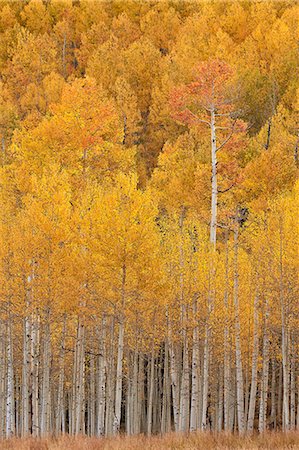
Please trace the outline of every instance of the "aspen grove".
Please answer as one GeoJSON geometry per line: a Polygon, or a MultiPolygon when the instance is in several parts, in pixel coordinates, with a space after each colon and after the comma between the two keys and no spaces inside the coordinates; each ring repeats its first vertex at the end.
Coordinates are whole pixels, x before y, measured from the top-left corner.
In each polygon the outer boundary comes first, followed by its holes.
{"type": "Polygon", "coordinates": [[[299,8],[295,1],[186,1],[0,0],[0,325],[0,437],[45,437],[62,434],[98,436],[166,433],[210,430],[243,433],[299,429],[299,190],[298,119],[299,97],[298,72],[299,8]]]}

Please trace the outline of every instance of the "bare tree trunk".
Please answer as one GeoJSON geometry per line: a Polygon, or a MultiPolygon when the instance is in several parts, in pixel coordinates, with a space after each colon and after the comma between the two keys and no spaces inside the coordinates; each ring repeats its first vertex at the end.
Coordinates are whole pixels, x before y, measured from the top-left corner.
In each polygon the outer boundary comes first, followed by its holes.
{"type": "Polygon", "coordinates": [[[209,349],[210,333],[209,324],[206,324],[205,329],[204,347],[203,352],[203,366],[202,397],[201,430],[205,430],[207,427],[207,417],[208,401],[209,379],[209,349]]]}
{"type": "Polygon", "coordinates": [[[136,340],[136,345],[133,356],[133,368],[132,389],[132,434],[138,434],[139,432],[140,416],[138,416],[138,336],[136,340]]]}
{"type": "Polygon", "coordinates": [[[230,431],[230,421],[229,419],[230,411],[231,379],[230,355],[231,351],[229,341],[229,301],[228,303],[229,295],[229,259],[228,236],[228,230],[226,230],[225,263],[225,284],[224,301],[225,313],[224,336],[224,388],[224,431],[230,431]]]}
{"type": "Polygon", "coordinates": [[[161,432],[166,433],[170,432],[171,428],[171,412],[170,385],[169,362],[169,350],[168,339],[167,336],[165,342],[164,363],[163,386],[162,414],[161,425],[161,432]]]}
{"type": "Polygon", "coordinates": [[[238,248],[239,224],[236,223],[234,233],[234,296],[235,318],[235,335],[236,357],[236,378],[237,400],[237,407],[238,429],[239,433],[244,433],[245,429],[244,404],[244,393],[243,374],[242,363],[241,340],[240,320],[239,315],[239,293],[238,295],[239,287],[238,260],[238,248]]]}
{"type": "Polygon", "coordinates": [[[283,372],[282,370],[282,366],[280,363],[279,368],[278,387],[277,409],[277,413],[276,418],[277,416],[277,422],[279,426],[282,425],[282,383],[283,372]]]}
{"type": "Polygon", "coordinates": [[[98,377],[97,400],[97,436],[103,436],[105,433],[105,418],[106,396],[106,342],[105,344],[106,336],[106,320],[103,316],[102,321],[99,349],[98,368],[98,377]]]}
{"type": "Polygon", "coordinates": [[[115,391],[115,379],[114,356],[114,339],[115,317],[112,317],[110,327],[110,336],[109,349],[107,353],[107,365],[106,388],[106,400],[105,423],[105,435],[109,436],[113,434],[114,413],[115,391]]]}
{"type": "Polygon", "coordinates": [[[113,430],[114,434],[118,434],[120,430],[121,414],[122,388],[122,372],[123,362],[124,340],[124,320],[121,316],[119,323],[118,349],[117,360],[116,378],[115,395],[115,402],[114,417],[113,430]]]}
{"type": "Polygon", "coordinates": [[[8,438],[15,434],[14,399],[14,370],[13,359],[12,336],[12,328],[10,312],[7,323],[7,373],[6,406],[6,437],[8,438]]]}
{"type": "Polygon", "coordinates": [[[51,403],[50,380],[51,349],[50,334],[50,313],[48,308],[46,312],[44,335],[43,338],[44,342],[43,351],[43,373],[42,377],[41,414],[41,434],[42,436],[50,434],[50,425],[51,403]]]}
{"type": "MultiPolygon", "coordinates": [[[[190,423],[190,431],[196,431],[198,428],[198,421],[199,399],[199,332],[197,322],[193,330],[192,356],[192,372],[191,376],[192,380],[191,393],[191,400],[190,423]]],[[[193,312],[196,323],[197,321],[197,297],[195,297],[193,304],[193,312]]]]}
{"type": "Polygon", "coordinates": [[[66,327],[66,314],[63,321],[63,326],[61,336],[61,346],[59,356],[59,377],[58,386],[57,401],[55,418],[55,422],[56,434],[60,434],[62,431],[62,419],[64,411],[63,412],[64,389],[65,367],[64,369],[65,351],[66,327]]]}
{"type": "Polygon", "coordinates": [[[168,332],[169,346],[170,368],[171,383],[172,393],[172,399],[173,411],[174,425],[175,431],[179,431],[179,377],[177,364],[175,351],[174,344],[172,338],[172,334],[171,325],[168,317],[168,332]]]}
{"type": "Polygon", "coordinates": [[[89,405],[88,409],[89,417],[89,433],[90,437],[95,435],[96,417],[96,399],[95,378],[95,355],[91,353],[90,358],[90,369],[89,396],[89,405]]]}
{"type": "Polygon", "coordinates": [[[253,323],[253,338],[252,361],[251,380],[250,397],[248,414],[247,427],[247,431],[251,432],[253,431],[255,414],[256,404],[257,382],[257,368],[258,364],[259,344],[259,333],[258,306],[259,298],[256,292],[254,300],[254,309],[253,316],[254,314],[253,323]]]}
{"type": "Polygon", "coordinates": [[[39,410],[39,363],[40,341],[39,337],[40,333],[40,319],[38,311],[35,311],[32,315],[31,338],[31,375],[32,397],[32,434],[35,438],[40,435],[39,410]]]}
{"type": "Polygon", "coordinates": [[[291,362],[291,369],[290,390],[290,407],[291,411],[290,418],[290,429],[293,430],[295,429],[296,406],[295,401],[296,394],[295,391],[295,367],[294,346],[294,339],[292,335],[292,339],[291,362]]]}
{"type": "Polygon", "coordinates": [[[152,430],[153,407],[154,383],[154,374],[155,366],[154,361],[155,363],[154,352],[154,345],[152,342],[152,350],[150,360],[150,367],[148,381],[148,399],[147,420],[147,434],[151,436],[152,430]]]}
{"type": "Polygon", "coordinates": [[[23,352],[22,382],[22,437],[26,437],[29,433],[29,406],[30,384],[30,374],[31,358],[30,345],[31,323],[29,317],[25,317],[24,322],[23,352]]]}
{"type": "Polygon", "coordinates": [[[288,351],[287,335],[286,316],[284,294],[283,271],[283,238],[282,219],[280,219],[280,243],[279,266],[279,274],[280,278],[279,283],[280,300],[281,310],[281,319],[282,341],[281,347],[282,353],[283,380],[283,430],[288,432],[289,428],[289,374],[288,351]]]}
{"type": "Polygon", "coordinates": [[[218,432],[221,432],[223,427],[223,412],[224,404],[223,387],[224,389],[223,382],[224,382],[223,369],[222,367],[219,367],[218,389],[218,400],[217,404],[218,408],[217,414],[215,422],[216,428],[218,432]]]}
{"type": "Polygon", "coordinates": [[[72,408],[73,412],[72,423],[72,433],[76,435],[84,433],[83,424],[84,419],[83,414],[85,409],[84,402],[84,394],[85,388],[84,384],[85,374],[85,329],[82,317],[78,317],[77,332],[75,347],[74,361],[73,376],[73,404],[72,408]]]}
{"type": "Polygon", "coordinates": [[[277,421],[276,392],[276,363],[274,358],[273,356],[271,365],[272,369],[271,386],[271,410],[270,421],[272,429],[276,430],[277,421]]]}
{"type": "Polygon", "coordinates": [[[124,339],[124,317],[125,295],[126,273],[126,266],[127,265],[123,264],[122,271],[122,279],[121,298],[121,302],[122,310],[120,315],[119,324],[118,350],[117,359],[116,379],[115,396],[114,421],[113,424],[113,433],[116,434],[120,432],[121,414],[122,388],[123,366],[124,339]]]}
{"type": "Polygon", "coordinates": [[[210,241],[215,248],[216,244],[217,219],[217,199],[218,195],[217,172],[217,149],[216,134],[215,111],[214,107],[211,111],[211,120],[210,124],[211,132],[211,158],[212,166],[211,189],[211,212],[210,235],[210,241]]]}
{"type": "Polygon", "coordinates": [[[142,432],[144,428],[143,427],[145,419],[145,414],[143,414],[144,397],[145,393],[144,392],[144,355],[140,352],[139,351],[138,366],[138,375],[137,396],[137,409],[136,413],[138,418],[138,423],[137,421],[138,427],[135,429],[138,434],[142,432]]]}
{"type": "MultiPolygon", "coordinates": [[[[187,338],[186,325],[183,325],[183,363],[181,380],[180,393],[180,403],[179,426],[179,431],[186,432],[189,428],[189,401],[190,397],[189,376],[189,361],[188,342],[187,338]]],[[[182,309],[183,309],[182,313],[183,317],[183,322],[185,322],[185,306],[183,305],[182,309]]]]}
{"type": "Polygon", "coordinates": [[[261,382],[261,396],[260,400],[259,421],[259,432],[263,433],[266,429],[266,421],[267,407],[269,376],[269,348],[268,325],[268,301],[266,298],[265,311],[264,331],[263,340],[263,364],[261,382]]]}
{"type": "Polygon", "coordinates": [[[5,410],[6,404],[5,406],[6,398],[6,352],[5,345],[6,341],[5,336],[5,327],[4,322],[0,319],[0,438],[3,438],[5,435],[5,410]]]}

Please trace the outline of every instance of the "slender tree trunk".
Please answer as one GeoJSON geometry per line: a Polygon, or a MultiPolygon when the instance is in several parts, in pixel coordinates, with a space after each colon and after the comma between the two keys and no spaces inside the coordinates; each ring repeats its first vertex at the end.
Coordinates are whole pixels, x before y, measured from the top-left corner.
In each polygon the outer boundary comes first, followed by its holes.
{"type": "Polygon", "coordinates": [[[65,350],[66,328],[66,314],[63,321],[63,326],[61,336],[61,346],[59,356],[59,365],[58,363],[59,371],[58,390],[57,397],[57,401],[55,418],[55,422],[56,434],[60,434],[62,431],[62,420],[64,412],[63,410],[64,390],[64,386],[65,370],[64,366],[65,354],[65,350]]]}
{"type": "Polygon", "coordinates": [[[6,401],[6,437],[8,438],[15,434],[15,419],[14,412],[15,414],[14,405],[14,368],[13,359],[12,336],[12,328],[10,312],[7,323],[7,378],[6,401]]]}
{"type": "Polygon", "coordinates": [[[77,435],[81,433],[84,433],[84,429],[83,425],[84,421],[84,416],[83,418],[85,408],[84,401],[85,403],[84,397],[85,385],[84,387],[85,375],[85,328],[82,317],[78,317],[77,334],[75,348],[74,363],[74,367],[73,371],[74,375],[73,380],[73,413],[72,424],[73,434],[77,435]]]}
{"type": "Polygon", "coordinates": [[[259,332],[258,325],[259,327],[258,310],[258,306],[259,298],[256,292],[254,300],[254,307],[253,316],[254,314],[253,323],[253,346],[252,353],[251,380],[250,397],[248,414],[247,427],[247,431],[251,432],[253,431],[255,414],[256,405],[257,383],[257,369],[258,365],[259,345],[259,332]]]}
{"type": "Polygon", "coordinates": [[[264,144],[265,150],[268,150],[270,145],[271,133],[272,121],[272,117],[270,117],[270,119],[268,121],[267,133],[267,137],[265,145],[264,144]]]}
{"type": "Polygon", "coordinates": [[[279,285],[280,296],[281,314],[281,319],[282,341],[281,347],[282,353],[283,380],[283,430],[288,432],[289,428],[289,374],[288,351],[287,335],[286,316],[284,294],[283,271],[283,233],[281,219],[280,220],[280,244],[279,267],[279,272],[280,276],[279,285]]]}
{"type": "Polygon", "coordinates": [[[46,314],[43,341],[43,369],[42,382],[41,415],[41,435],[44,436],[50,434],[50,421],[51,403],[50,380],[51,349],[50,332],[50,313],[48,308],[46,314]]]}
{"type": "Polygon", "coordinates": [[[138,416],[138,358],[139,355],[138,350],[138,336],[136,340],[136,345],[133,356],[133,369],[132,390],[132,434],[138,434],[139,430],[140,416],[138,416]]]}
{"type": "Polygon", "coordinates": [[[210,235],[210,241],[215,248],[216,244],[217,219],[217,199],[218,195],[217,172],[217,149],[216,134],[215,111],[214,107],[211,111],[211,119],[210,123],[211,135],[211,158],[212,166],[211,189],[211,212],[210,235]]]}
{"type": "Polygon", "coordinates": [[[236,379],[237,401],[237,407],[238,429],[239,433],[244,433],[245,429],[244,404],[244,391],[243,374],[242,363],[241,340],[241,334],[239,312],[239,284],[238,261],[238,248],[239,224],[236,223],[234,233],[234,296],[235,318],[235,335],[236,357],[236,379]]]}
{"type": "Polygon", "coordinates": [[[283,371],[282,370],[282,366],[280,363],[279,368],[278,387],[277,409],[277,413],[276,418],[277,416],[277,422],[279,426],[282,426],[282,384],[283,371]]]}
{"type": "Polygon", "coordinates": [[[162,414],[161,425],[161,432],[166,433],[170,432],[171,428],[171,402],[170,395],[171,397],[170,389],[170,385],[169,362],[169,349],[168,340],[167,336],[165,342],[164,363],[163,386],[162,414]]]}
{"type": "MultiPolygon", "coordinates": [[[[90,358],[90,370],[89,397],[89,406],[88,410],[89,414],[89,433],[90,437],[95,435],[96,423],[96,398],[95,377],[95,355],[91,353],[90,358]]],[[[93,351],[93,346],[92,349],[93,351]]]]}
{"type": "Polygon", "coordinates": [[[29,317],[25,317],[24,321],[23,340],[23,356],[22,379],[22,437],[28,436],[29,432],[29,410],[30,380],[30,372],[31,358],[30,345],[31,323],[29,317]]]}
{"type": "Polygon", "coordinates": [[[152,430],[153,407],[154,385],[154,376],[155,364],[154,351],[154,345],[152,342],[152,350],[150,360],[150,367],[148,381],[148,399],[147,420],[147,434],[151,436],[152,430]]]}
{"type": "Polygon", "coordinates": [[[271,361],[272,374],[271,381],[271,412],[270,421],[272,429],[276,430],[277,420],[277,415],[276,394],[276,363],[274,357],[273,357],[271,361]]]}
{"type": "Polygon", "coordinates": [[[223,426],[223,420],[224,400],[224,395],[223,397],[224,391],[223,393],[224,387],[223,385],[224,383],[223,368],[219,366],[218,390],[218,400],[217,404],[218,408],[215,424],[217,427],[217,431],[221,433],[223,426]]]}
{"type": "Polygon", "coordinates": [[[144,428],[145,415],[143,409],[144,403],[145,405],[144,398],[144,394],[145,396],[144,389],[144,357],[143,353],[139,352],[138,365],[138,375],[137,396],[137,412],[136,412],[138,419],[138,428],[135,429],[138,434],[142,432],[144,428]]]}
{"type": "Polygon", "coordinates": [[[204,345],[203,354],[203,370],[202,393],[202,401],[201,424],[201,430],[205,430],[207,427],[207,416],[208,402],[209,380],[209,343],[210,333],[209,324],[206,324],[205,331],[204,345]]]}
{"type": "Polygon", "coordinates": [[[224,384],[224,391],[223,395],[224,407],[224,429],[226,432],[230,430],[230,419],[229,421],[230,410],[231,381],[230,352],[231,354],[229,339],[229,279],[229,258],[228,235],[228,230],[226,230],[225,263],[225,284],[224,301],[225,313],[224,336],[224,384]]]}
{"type": "Polygon", "coordinates": [[[265,305],[265,315],[263,341],[263,362],[261,382],[260,410],[259,411],[259,432],[263,432],[266,431],[266,426],[267,404],[268,395],[269,373],[269,348],[268,325],[268,301],[266,298],[265,305]]]}
{"type": "Polygon", "coordinates": [[[183,337],[183,364],[181,381],[180,394],[180,408],[179,423],[179,427],[180,431],[185,432],[189,429],[189,402],[190,396],[189,375],[190,377],[189,368],[189,357],[187,336],[186,330],[184,330],[183,337]]]}
{"type": "Polygon", "coordinates": [[[109,348],[107,352],[107,366],[106,389],[106,400],[105,423],[105,435],[109,436],[113,434],[114,413],[115,393],[115,378],[114,355],[114,345],[115,323],[115,317],[112,317],[110,321],[110,331],[109,348]]]}
{"type": "Polygon", "coordinates": [[[171,325],[168,317],[168,330],[169,346],[170,368],[172,395],[173,414],[174,422],[174,427],[175,431],[179,431],[179,378],[177,364],[175,351],[174,344],[172,338],[172,334],[171,325]]]}
{"type": "Polygon", "coordinates": [[[294,346],[294,339],[292,335],[292,341],[291,360],[291,367],[290,388],[290,429],[292,430],[296,429],[295,428],[296,406],[295,401],[296,394],[295,389],[295,367],[294,346]]]}
{"type": "Polygon", "coordinates": [[[6,404],[5,406],[6,398],[6,352],[5,345],[6,341],[5,336],[5,326],[4,321],[0,320],[0,438],[3,438],[5,435],[5,410],[6,404]]]}
{"type": "Polygon", "coordinates": [[[32,435],[35,437],[40,436],[39,408],[39,363],[40,341],[40,319],[38,311],[35,311],[32,315],[31,340],[31,375],[32,397],[32,435]]]}
{"type": "Polygon", "coordinates": [[[122,373],[123,363],[124,341],[124,319],[122,315],[119,322],[118,350],[117,359],[116,379],[115,396],[114,422],[113,425],[113,430],[114,434],[118,434],[120,430],[121,416],[121,412],[122,390],[122,379],[123,375],[122,373]]]}
{"type": "Polygon", "coordinates": [[[191,400],[190,423],[190,432],[198,430],[198,421],[199,399],[199,332],[197,322],[197,296],[195,296],[193,304],[193,312],[196,323],[193,330],[192,358],[192,372],[191,377],[192,381],[191,392],[191,400]]]}
{"type": "Polygon", "coordinates": [[[106,347],[105,343],[106,337],[106,320],[103,316],[101,330],[99,350],[98,367],[98,374],[97,405],[97,436],[103,436],[105,433],[105,417],[106,395],[106,347]]]}

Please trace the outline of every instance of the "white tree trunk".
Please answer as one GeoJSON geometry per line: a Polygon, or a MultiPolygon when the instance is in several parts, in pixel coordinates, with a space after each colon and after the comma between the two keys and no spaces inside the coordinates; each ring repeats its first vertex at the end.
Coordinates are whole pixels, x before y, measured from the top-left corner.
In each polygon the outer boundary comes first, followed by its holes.
{"type": "Polygon", "coordinates": [[[269,348],[268,325],[268,302],[266,299],[265,314],[264,330],[263,341],[263,364],[261,380],[261,396],[260,400],[259,421],[259,433],[266,431],[266,423],[267,403],[268,395],[269,373],[269,348]]]}
{"type": "Polygon", "coordinates": [[[244,433],[245,429],[244,402],[244,391],[243,374],[242,363],[241,340],[241,334],[239,312],[239,284],[238,261],[238,244],[239,224],[236,223],[234,233],[234,296],[235,318],[235,336],[236,358],[236,379],[237,407],[238,429],[240,434],[244,433]]]}
{"type": "Polygon", "coordinates": [[[36,310],[32,315],[31,338],[31,378],[32,400],[32,434],[35,438],[40,435],[39,408],[39,363],[40,341],[40,321],[39,314],[36,310]]]}
{"type": "Polygon", "coordinates": [[[125,295],[126,273],[126,268],[125,263],[122,268],[122,279],[121,302],[122,310],[120,314],[119,325],[118,347],[117,358],[116,380],[115,393],[114,421],[113,422],[113,433],[116,434],[120,432],[121,414],[122,390],[123,366],[124,338],[124,329],[125,331],[124,322],[124,317],[125,295]]]}
{"type": "MultiPolygon", "coordinates": [[[[193,330],[192,355],[192,363],[191,384],[192,382],[191,389],[191,399],[190,422],[190,432],[198,430],[198,421],[199,399],[199,334],[198,325],[196,324],[193,330]]],[[[195,298],[193,305],[193,311],[196,322],[197,320],[197,298],[195,298]]]]}
{"type": "Polygon", "coordinates": [[[46,320],[44,333],[43,340],[43,369],[42,380],[41,403],[41,435],[44,436],[48,435],[50,432],[50,423],[51,403],[50,380],[51,351],[50,332],[50,315],[48,310],[46,313],[46,320]]]}
{"type": "Polygon", "coordinates": [[[253,324],[253,346],[252,353],[251,380],[250,397],[248,414],[247,427],[247,431],[251,432],[253,431],[255,414],[256,404],[257,382],[257,368],[258,364],[259,344],[258,314],[258,304],[259,298],[257,292],[254,299],[253,324]]]}
{"type": "Polygon", "coordinates": [[[151,436],[152,430],[153,408],[154,383],[154,373],[155,367],[154,363],[155,359],[154,356],[154,348],[152,343],[152,350],[150,360],[150,367],[148,379],[148,398],[147,419],[147,434],[151,436]]]}
{"type": "Polygon", "coordinates": [[[217,218],[217,199],[218,195],[217,172],[217,150],[216,131],[215,114],[215,110],[216,109],[212,108],[211,113],[210,130],[211,128],[211,160],[212,166],[211,189],[211,212],[210,235],[210,241],[215,248],[216,245],[217,218]]]}
{"type": "Polygon", "coordinates": [[[283,234],[282,223],[280,223],[280,244],[279,267],[279,272],[280,276],[279,285],[280,298],[281,312],[281,319],[282,341],[281,347],[282,355],[283,379],[283,430],[288,432],[289,428],[289,366],[287,334],[286,317],[286,308],[284,296],[283,266],[283,234]]]}
{"type": "Polygon", "coordinates": [[[63,420],[62,420],[64,413],[63,403],[64,397],[64,386],[65,370],[64,366],[65,354],[65,350],[66,328],[66,316],[64,316],[63,326],[61,336],[61,346],[59,356],[59,361],[58,365],[59,369],[59,375],[58,386],[57,401],[55,418],[55,422],[56,434],[60,434],[62,431],[62,424],[63,420]]]}
{"type": "Polygon", "coordinates": [[[99,350],[98,367],[98,378],[97,401],[97,436],[103,436],[105,433],[105,418],[106,396],[106,335],[106,320],[103,316],[100,338],[99,350]]]}
{"type": "Polygon", "coordinates": [[[7,378],[6,401],[6,437],[8,438],[15,434],[14,405],[14,375],[13,360],[12,337],[11,322],[10,313],[7,324],[7,378]]]}

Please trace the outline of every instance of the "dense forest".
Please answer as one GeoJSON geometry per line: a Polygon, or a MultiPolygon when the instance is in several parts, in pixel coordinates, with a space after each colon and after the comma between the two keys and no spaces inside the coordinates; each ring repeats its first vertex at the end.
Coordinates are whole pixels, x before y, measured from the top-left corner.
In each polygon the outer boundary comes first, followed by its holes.
{"type": "Polygon", "coordinates": [[[299,429],[299,232],[298,38],[299,5],[291,1],[172,1],[0,0],[0,202],[0,437],[58,435],[64,433],[96,436],[205,430],[248,432],[299,429]]]}

